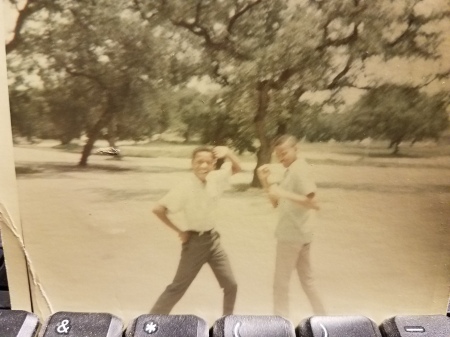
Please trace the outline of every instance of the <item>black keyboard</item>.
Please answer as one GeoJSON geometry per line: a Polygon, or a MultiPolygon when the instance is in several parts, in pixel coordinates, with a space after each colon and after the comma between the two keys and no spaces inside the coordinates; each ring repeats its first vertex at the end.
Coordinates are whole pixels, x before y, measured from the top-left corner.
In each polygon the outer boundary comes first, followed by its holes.
{"type": "Polygon", "coordinates": [[[314,316],[304,319],[295,327],[290,321],[278,316],[227,315],[217,320],[210,329],[204,319],[191,315],[142,315],[136,318],[125,327],[122,321],[116,316],[106,313],[91,313],[57,312],[41,323],[36,315],[25,311],[15,310],[0,310],[0,337],[154,337],[450,337],[450,317],[443,315],[397,316],[386,319],[379,325],[365,316],[314,316]]]}

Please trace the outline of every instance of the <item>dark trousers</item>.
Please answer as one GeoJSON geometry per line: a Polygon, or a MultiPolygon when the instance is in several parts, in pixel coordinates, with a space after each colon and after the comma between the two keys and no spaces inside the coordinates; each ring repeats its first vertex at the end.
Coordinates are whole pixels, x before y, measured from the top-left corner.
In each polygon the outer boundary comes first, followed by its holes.
{"type": "Polygon", "coordinates": [[[229,315],[233,313],[237,291],[237,285],[231,269],[228,257],[220,243],[220,234],[213,230],[202,234],[191,232],[190,240],[182,245],[181,257],[176,274],[172,282],[159,297],[150,312],[152,314],[169,314],[172,309],[175,305],[182,297],[205,263],[208,263],[220,285],[224,292],[223,311],[223,315],[229,315]]]}

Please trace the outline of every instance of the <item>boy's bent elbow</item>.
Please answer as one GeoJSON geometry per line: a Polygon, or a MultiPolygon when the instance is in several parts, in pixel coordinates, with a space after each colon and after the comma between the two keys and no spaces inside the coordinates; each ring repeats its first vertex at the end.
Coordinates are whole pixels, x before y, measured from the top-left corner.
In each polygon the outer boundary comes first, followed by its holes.
{"type": "Polygon", "coordinates": [[[163,206],[158,204],[153,207],[152,212],[156,215],[160,215],[165,214],[167,209],[163,206]]]}
{"type": "Polygon", "coordinates": [[[242,172],[242,168],[239,166],[236,166],[232,167],[232,173],[233,175],[238,173],[242,172]]]}

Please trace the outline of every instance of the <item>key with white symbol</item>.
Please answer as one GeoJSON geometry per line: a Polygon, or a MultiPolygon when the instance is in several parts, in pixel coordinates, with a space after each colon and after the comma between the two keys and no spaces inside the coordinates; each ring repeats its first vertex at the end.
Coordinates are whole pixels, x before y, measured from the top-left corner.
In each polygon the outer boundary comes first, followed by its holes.
{"type": "Polygon", "coordinates": [[[380,325],[380,329],[384,337],[450,337],[450,317],[442,315],[425,315],[419,316],[396,316],[386,320],[380,325]]]}
{"type": "Polygon", "coordinates": [[[131,322],[125,333],[125,337],[208,337],[208,327],[205,321],[198,317],[191,315],[157,315],[149,314],[147,315],[142,315],[131,322]]]}
{"type": "Polygon", "coordinates": [[[212,337],[295,337],[295,332],[292,323],[282,317],[274,316],[228,315],[216,321],[212,329],[212,337]]]}
{"type": "Polygon", "coordinates": [[[25,311],[17,310],[0,310],[0,337],[36,337],[39,325],[39,321],[36,315],[25,311]]]}
{"type": "Polygon", "coordinates": [[[57,312],[48,318],[39,334],[39,337],[77,337],[81,336],[104,337],[122,337],[123,325],[120,319],[108,313],[85,313],[63,312],[57,312]]]}
{"type": "Polygon", "coordinates": [[[158,325],[155,322],[151,321],[150,322],[146,322],[144,326],[144,330],[147,334],[151,334],[156,333],[158,329],[158,325]]]}
{"type": "Polygon", "coordinates": [[[380,332],[376,324],[368,318],[363,316],[314,316],[302,321],[297,328],[297,335],[301,337],[382,337],[380,332]]]}

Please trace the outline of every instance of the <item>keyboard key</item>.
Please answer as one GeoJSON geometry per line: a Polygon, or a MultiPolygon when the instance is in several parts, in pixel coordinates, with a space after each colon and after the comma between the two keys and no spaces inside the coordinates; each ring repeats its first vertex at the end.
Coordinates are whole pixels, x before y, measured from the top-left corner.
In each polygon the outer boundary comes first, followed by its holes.
{"type": "Polygon", "coordinates": [[[279,316],[251,316],[229,315],[230,316],[225,316],[216,321],[212,329],[212,336],[215,337],[295,337],[295,333],[294,328],[291,322],[279,316]]]}
{"type": "Polygon", "coordinates": [[[126,330],[125,337],[208,337],[208,327],[206,322],[202,319],[193,315],[153,315],[149,314],[140,316],[132,322],[126,330]]]}
{"type": "Polygon", "coordinates": [[[363,316],[313,316],[301,322],[297,330],[299,336],[304,337],[381,337],[381,334],[376,324],[368,318],[363,316]]]}
{"type": "Polygon", "coordinates": [[[450,337],[450,317],[442,315],[424,315],[422,316],[396,316],[386,320],[380,325],[380,329],[384,337],[450,337]]]}
{"type": "Polygon", "coordinates": [[[6,310],[10,310],[11,308],[10,298],[9,291],[4,290],[0,290],[0,310],[2,309],[6,310]]]}
{"type": "Polygon", "coordinates": [[[37,316],[31,313],[25,311],[17,310],[0,310],[0,337],[33,337],[37,336],[37,331],[40,324],[37,316]]]}
{"type": "Polygon", "coordinates": [[[104,313],[85,313],[63,312],[58,312],[49,317],[38,337],[83,337],[87,336],[92,337],[122,337],[123,325],[120,319],[110,314],[104,313]]]}

